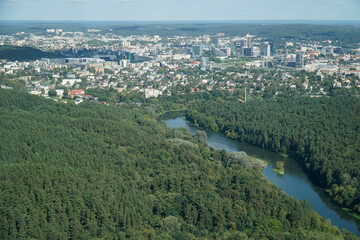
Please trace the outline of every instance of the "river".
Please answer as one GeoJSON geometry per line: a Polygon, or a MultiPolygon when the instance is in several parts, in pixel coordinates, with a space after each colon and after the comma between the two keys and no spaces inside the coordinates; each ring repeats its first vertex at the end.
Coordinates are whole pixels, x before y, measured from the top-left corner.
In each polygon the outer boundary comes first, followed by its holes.
{"type": "MultiPolygon", "coordinates": [[[[216,149],[223,149],[229,152],[244,151],[249,155],[267,161],[269,164],[264,172],[265,177],[272,183],[281,188],[284,192],[300,201],[301,200],[306,200],[312,207],[316,211],[322,216],[331,220],[332,224],[350,231],[360,238],[360,221],[350,215],[340,208],[332,204],[327,196],[323,193],[321,189],[312,184],[302,169],[296,161],[290,158],[285,158],[276,153],[271,152],[252,145],[246,144],[239,141],[227,138],[221,133],[206,131],[208,145],[216,149]],[[285,162],[285,175],[279,175],[272,170],[276,167],[276,162],[278,159],[285,162]]],[[[193,134],[198,130],[197,128],[189,125],[183,118],[183,113],[169,113],[162,116],[161,119],[167,124],[168,128],[176,128],[183,127],[187,128],[190,133],[193,134]]]]}

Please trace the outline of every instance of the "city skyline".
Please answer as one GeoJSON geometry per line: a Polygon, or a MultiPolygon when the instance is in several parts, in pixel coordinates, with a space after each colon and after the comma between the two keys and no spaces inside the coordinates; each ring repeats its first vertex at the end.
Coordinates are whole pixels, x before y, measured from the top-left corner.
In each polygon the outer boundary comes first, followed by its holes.
{"type": "Polygon", "coordinates": [[[194,1],[155,0],[151,1],[143,0],[107,0],[103,1],[97,0],[54,0],[50,2],[43,0],[0,0],[0,20],[74,20],[131,21],[179,21],[188,20],[201,21],[212,20],[216,21],[259,20],[360,20],[360,2],[356,0],[321,0],[317,1],[305,0],[298,1],[290,0],[274,0],[270,2],[265,0],[243,1],[226,0],[222,1],[208,1],[204,0],[194,1]]]}

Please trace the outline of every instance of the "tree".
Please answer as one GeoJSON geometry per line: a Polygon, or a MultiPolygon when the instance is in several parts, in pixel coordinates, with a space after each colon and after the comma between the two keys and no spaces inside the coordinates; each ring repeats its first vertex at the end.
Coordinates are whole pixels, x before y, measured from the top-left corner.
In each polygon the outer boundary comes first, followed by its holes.
{"type": "Polygon", "coordinates": [[[207,144],[207,135],[205,131],[197,130],[195,134],[195,139],[201,144],[206,146],[207,144]]]}
{"type": "Polygon", "coordinates": [[[276,165],[279,170],[284,170],[284,162],[282,161],[278,161],[277,160],[276,165]]]}
{"type": "Polygon", "coordinates": [[[64,98],[68,98],[68,88],[64,88],[63,97],[64,98]]]}
{"type": "Polygon", "coordinates": [[[56,97],[57,96],[57,92],[53,89],[52,89],[48,91],[48,95],[51,97],[56,97]]]}
{"type": "Polygon", "coordinates": [[[172,233],[179,231],[180,231],[181,227],[181,224],[175,216],[167,216],[162,222],[161,226],[164,231],[172,233]]]}

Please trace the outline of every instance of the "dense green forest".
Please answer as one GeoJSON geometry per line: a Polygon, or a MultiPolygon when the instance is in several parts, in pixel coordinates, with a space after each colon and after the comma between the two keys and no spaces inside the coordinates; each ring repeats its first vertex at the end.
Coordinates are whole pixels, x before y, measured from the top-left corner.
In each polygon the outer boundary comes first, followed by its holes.
{"type": "Polygon", "coordinates": [[[316,184],[324,188],[338,206],[349,208],[359,215],[360,211],[360,112],[360,99],[356,97],[313,98],[307,97],[281,98],[264,99],[260,98],[246,103],[222,98],[216,99],[212,98],[205,100],[196,100],[196,104],[187,104],[190,109],[187,113],[187,119],[193,124],[199,127],[223,132],[229,137],[267,149],[294,157],[303,165],[316,184]]]}
{"type": "Polygon", "coordinates": [[[12,61],[17,61],[15,60],[22,61],[35,60],[43,58],[59,58],[64,56],[57,54],[49,52],[44,52],[40,50],[31,47],[27,47],[11,46],[3,45],[5,46],[0,46],[0,59],[6,59],[12,61]]]}
{"type": "Polygon", "coordinates": [[[229,154],[224,151],[216,151],[206,146],[206,135],[199,130],[193,137],[184,129],[168,130],[164,123],[158,122],[145,108],[108,106],[94,103],[75,105],[58,103],[20,91],[0,89],[0,239],[94,239],[259,239],[356,239],[352,234],[340,231],[311,209],[306,202],[299,202],[287,195],[263,178],[260,163],[251,159],[243,153],[229,154]]]}

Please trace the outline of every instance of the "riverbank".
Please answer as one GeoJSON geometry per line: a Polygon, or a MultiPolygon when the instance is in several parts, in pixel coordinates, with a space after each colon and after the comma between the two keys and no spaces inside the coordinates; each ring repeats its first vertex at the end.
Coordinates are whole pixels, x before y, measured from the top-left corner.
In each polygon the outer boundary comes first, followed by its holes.
{"type": "Polygon", "coordinates": [[[283,169],[275,169],[272,171],[278,174],[283,175],[285,174],[285,173],[283,169]]]}
{"type": "MultiPolygon", "coordinates": [[[[206,122],[209,118],[205,118],[203,113],[202,115],[195,111],[196,115],[188,111],[185,117],[185,121],[191,125],[200,129],[204,130],[204,129],[213,131],[218,132],[222,134],[226,137],[232,139],[264,149],[278,154],[283,158],[287,158],[289,157],[295,160],[303,169],[307,176],[312,182],[315,185],[320,188],[322,192],[326,194],[327,198],[335,205],[341,209],[345,205],[339,205],[336,198],[332,197],[329,192],[331,188],[326,186],[322,179],[319,175],[314,174],[314,171],[311,171],[308,165],[304,159],[298,152],[293,150],[289,150],[289,153],[285,153],[281,143],[282,139],[280,137],[278,143],[279,146],[274,149],[274,147],[268,147],[272,145],[269,143],[266,145],[262,144],[258,144],[258,141],[252,142],[246,141],[247,138],[245,137],[240,138],[241,134],[235,131],[231,131],[227,128],[222,125],[216,119],[215,121],[217,125],[217,130],[207,128],[203,128],[210,125],[206,122]],[[200,119],[204,118],[207,120],[197,120],[200,119]]],[[[274,169],[274,172],[280,175],[284,175],[285,171],[278,167],[274,169]]],[[[350,215],[359,219],[357,213],[350,209],[350,211],[346,211],[346,214],[350,215]]],[[[346,194],[339,197],[343,199],[346,198],[346,194]]],[[[240,132],[243,130],[236,130],[240,132]]],[[[250,141],[251,141],[255,138],[253,137],[250,141]]],[[[229,127],[229,124],[225,126],[229,127]]],[[[224,121],[224,119],[221,120],[224,121]]]]}
{"type": "MultiPolygon", "coordinates": [[[[229,152],[245,151],[250,156],[258,158],[266,161],[269,163],[264,172],[264,175],[268,180],[282,189],[289,195],[294,197],[299,201],[304,200],[308,201],[312,208],[320,214],[320,215],[330,219],[333,224],[352,232],[358,236],[360,236],[360,221],[342,209],[330,203],[328,198],[323,194],[323,190],[313,185],[307,176],[304,171],[294,159],[288,158],[252,145],[246,144],[230,138],[226,138],[223,134],[206,130],[208,137],[208,145],[216,149],[224,149],[229,152]],[[276,162],[280,160],[285,162],[284,168],[286,173],[287,174],[280,176],[272,171],[276,168],[276,162]]],[[[194,134],[199,129],[189,124],[189,122],[185,121],[182,115],[177,112],[173,112],[167,115],[167,120],[165,120],[169,128],[186,127],[190,133],[194,134]]]]}
{"type": "Polygon", "coordinates": [[[171,114],[174,115],[184,116],[185,117],[187,109],[181,109],[177,110],[171,110],[162,112],[157,114],[157,119],[162,120],[162,118],[166,118],[167,116],[171,114]]]}
{"type": "Polygon", "coordinates": [[[356,219],[360,220],[360,215],[355,213],[350,209],[346,208],[342,208],[343,210],[347,212],[347,213],[353,217],[358,218],[356,219]]]}

